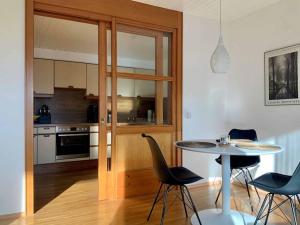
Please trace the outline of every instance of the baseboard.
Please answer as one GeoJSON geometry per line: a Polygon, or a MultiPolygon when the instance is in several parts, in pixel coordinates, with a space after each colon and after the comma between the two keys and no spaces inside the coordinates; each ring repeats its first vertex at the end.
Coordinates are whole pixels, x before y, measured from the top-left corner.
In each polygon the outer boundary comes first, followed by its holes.
{"type": "Polygon", "coordinates": [[[21,213],[14,213],[10,214],[0,215],[0,220],[15,219],[17,219],[26,215],[25,214],[24,212],[19,212],[21,213]]]}
{"type": "Polygon", "coordinates": [[[222,179],[220,178],[216,178],[216,179],[200,183],[194,184],[189,185],[188,187],[191,189],[193,189],[212,185],[217,185],[221,184],[222,179]]]}

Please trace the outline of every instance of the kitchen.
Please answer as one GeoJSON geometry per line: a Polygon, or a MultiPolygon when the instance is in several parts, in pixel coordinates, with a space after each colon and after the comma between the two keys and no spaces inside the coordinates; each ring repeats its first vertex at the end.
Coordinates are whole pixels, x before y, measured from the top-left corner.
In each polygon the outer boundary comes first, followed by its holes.
{"type": "MultiPolygon", "coordinates": [[[[80,181],[81,173],[89,173],[92,178],[97,178],[99,142],[99,128],[98,124],[99,112],[99,93],[98,42],[98,25],[62,19],[35,15],[35,38],[33,82],[34,96],[34,156],[35,188],[35,199],[36,209],[40,209],[68,187],[56,186],[55,179],[70,180],[70,187],[75,180],[80,181]],[[48,191],[49,187],[53,187],[54,191],[48,191]]],[[[156,125],[155,102],[155,81],[150,81],[127,79],[117,79],[117,126],[140,125],[156,125]]],[[[119,53],[124,55],[117,67],[119,72],[135,74],[133,73],[155,75],[155,64],[150,59],[155,57],[155,43],[146,39],[142,39],[133,34],[120,33],[118,41],[125,43],[123,48],[119,48],[119,53]],[[134,46],[137,42],[139,46],[144,45],[144,51],[134,46]],[[146,55],[145,52],[150,52],[150,56],[146,55]],[[130,53],[127,49],[131,46],[130,53]]],[[[107,150],[107,171],[111,171],[111,150],[112,140],[111,129],[112,115],[111,65],[111,36],[111,31],[107,29],[107,56],[106,99],[107,103],[106,120],[101,119],[101,123],[106,122],[107,126],[106,146],[107,150]]],[[[163,82],[164,95],[163,106],[166,112],[171,105],[168,97],[170,90],[167,82],[163,82]]],[[[164,112],[163,119],[165,123],[170,123],[170,114],[164,112]]]]}

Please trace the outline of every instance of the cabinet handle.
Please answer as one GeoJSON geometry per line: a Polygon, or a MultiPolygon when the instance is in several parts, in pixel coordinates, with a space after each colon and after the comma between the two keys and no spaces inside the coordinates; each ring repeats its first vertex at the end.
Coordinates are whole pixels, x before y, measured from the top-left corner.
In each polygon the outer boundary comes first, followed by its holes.
{"type": "Polygon", "coordinates": [[[42,135],[45,137],[50,137],[50,135],[42,135]]]}
{"type": "Polygon", "coordinates": [[[42,129],[46,130],[49,130],[51,128],[48,127],[46,127],[42,129]]]}

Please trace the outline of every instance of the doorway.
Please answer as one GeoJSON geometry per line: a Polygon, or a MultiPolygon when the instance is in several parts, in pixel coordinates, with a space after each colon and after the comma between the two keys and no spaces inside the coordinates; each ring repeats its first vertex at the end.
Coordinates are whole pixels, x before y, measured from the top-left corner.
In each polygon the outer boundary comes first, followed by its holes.
{"type": "MultiPolygon", "coordinates": [[[[107,39],[110,34],[110,23],[92,21],[52,14],[46,14],[39,12],[34,15],[34,46],[33,69],[33,111],[34,115],[33,134],[33,146],[34,212],[39,210],[66,192],[75,184],[89,180],[96,184],[101,182],[99,179],[101,170],[106,171],[110,169],[111,135],[110,127],[111,121],[111,104],[107,104],[111,98],[111,88],[105,88],[110,85],[109,72],[110,68],[107,64],[107,51],[111,52],[107,39]],[[98,154],[101,150],[105,154],[98,154]]],[[[94,186],[95,197],[98,195],[98,185],[94,186]]]]}
{"type": "Polygon", "coordinates": [[[122,2],[122,11],[118,1],[114,2],[103,0],[96,2],[92,0],[79,1],[43,0],[26,0],[26,208],[27,214],[32,214],[34,202],[33,139],[33,65],[34,51],[33,34],[34,14],[86,23],[98,24],[98,40],[99,104],[99,161],[104,163],[98,164],[98,196],[99,200],[121,198],[155,192],[157,182],[152,171],[147,144],[141,137],[141,132],[146,132],[160,139],[160,141],[168,157],[168,163],[172,165],[181,164],[181,153],[175,149],[173,142],[181,138],[181,116],[182,44],[182,13],[164,9],[131,1],[122,2]],[[135,184],[143,182],[146,177],[150,183],[145,190],[137,189],[135,184]],[[132,41],[133,46],[128,49],[129,45],[120,40],[125,36],[137,41],[132,41]],[[142,51],[144,40],[152,51],[142,51]],[[107,58],[107,53],[101,49],[109,51],[108,46],[111,46],[111,59],[107,58]],[[122,60],[127,54],[134,59],[138,56],[138,60],[122,60]],[[107,160],[109,147],[111,147],[111,160],[107,160]],[[133,51],[145,53],[146,58],[140,56],[133,51]],[[111,96],[104,98],[108,89],[111,96]],[[106,135],[111,132],[111,139],[106,135]],[[146,61],[143,66],[137,65],[146,61]],[[111,62],[111,68],[106,66],[111,62]],[[111,127],[108,121],[109,117],[111,121],[111,127]],[[126,50],[122,55],[122,49],[126,50]],[[112,42],[107,44],[108,39],[112,42]],[[100,100],[103,95],[104,101],[100,100]],[[132,151],[131,145],[135,147],[132,151]],[[130,92],[125,91],[129,88],[130,92]],[[110,86],[105,82],[109,82],[110,86]]]}

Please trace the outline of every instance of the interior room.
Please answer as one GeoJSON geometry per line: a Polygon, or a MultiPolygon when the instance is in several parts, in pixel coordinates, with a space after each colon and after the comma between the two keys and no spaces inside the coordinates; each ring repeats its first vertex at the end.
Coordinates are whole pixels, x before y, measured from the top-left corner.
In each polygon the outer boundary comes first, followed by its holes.
{"type": "Polygon", "coordinates": [[[37,224],[73,224],[134,225],[149,224],[172,225],[260,225],[297,225],[300,221],[300,177],[299,128],[300,80],[298,73],[300,66],[300,0],[166,0],[162,1],[142,0],[3,0],[0,11],[1,43],[0,89],[1,103],[0,118],[2,147],[0,156],[0,225],[37,224]]]}

